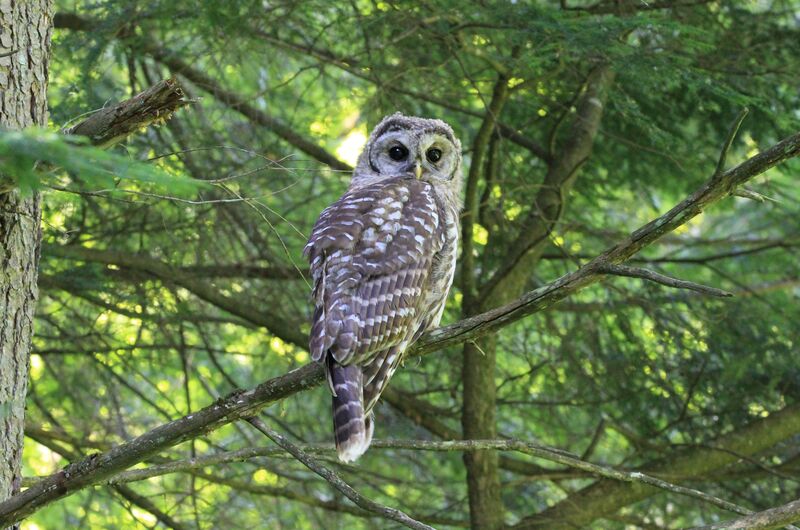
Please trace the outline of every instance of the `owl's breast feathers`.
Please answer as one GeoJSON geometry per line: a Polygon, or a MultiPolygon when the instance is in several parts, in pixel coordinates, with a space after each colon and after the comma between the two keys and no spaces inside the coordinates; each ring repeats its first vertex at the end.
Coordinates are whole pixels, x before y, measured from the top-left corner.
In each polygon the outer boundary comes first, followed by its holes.
{"type": "Polygon", "coordinates": [[[430,185],[419,180],[398,178],[350,191],[322,212],[314,227],[305,251],[310,261],[313,281],[315,309],[310,339],[310,349],[313,359],[321,362],[329,351],[335,361],[342,365],[368,363],[373,355],[393,347],[401,353],[423,323],[432,321],[431,312],[441,313],[440,307],[430,307],[432,298],[428,295],[435,259],[437,264],[441,261],[439,254],[445,248],[449,230],[446,213],[439,204],[430,185]]]}

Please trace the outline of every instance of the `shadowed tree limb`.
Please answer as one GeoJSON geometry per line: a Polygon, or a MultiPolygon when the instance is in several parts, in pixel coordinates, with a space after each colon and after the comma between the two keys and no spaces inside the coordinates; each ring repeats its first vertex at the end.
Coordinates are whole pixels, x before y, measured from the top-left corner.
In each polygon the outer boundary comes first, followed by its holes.
{"type": "MultiPolygon", "coordinates": [[[[289,144],[335,170],[352,171],[352,167],[337,158],[311,140],[302,136],[281,120],[252,106],[241,96],[223,87],[215,80],[203,72],[187,64],[177,55],[160,44],[148,42],[141,43],[143,50],[175,73],[184,77],[202,89],[210,93],[218,100],[255,123],[270,130],[289,144]]],[[[54,18],[54,27],[79,31],[87,31],[98,26],[97,22],[81,15],[66,13],[57,13],[54,18]]]]}
{"type": "MultiPolygon", "coordinates": [[[[353,58],[340,57],[328,51],[286,41],[257,28],[252,28],[248,31],[276,47],[319,60],[324,64],[334,66],[358,78],[362,79],[383,89],[402,94],[454,111],[478,118],[485,118],[481,112],[466,108],[447,100],[437,98],[425,93],[405,89],[393,83],[383,83],[359,67],[353,58]]],[[[501,136],[526,149],[539,159],[549,163],[551,157],[547,150],[532,139],[512,127],[499,121],[496,125],[501,136]]],[[[99,26],[97,22],[80,15],[69,13],[57,13],[54,18],[54,27],[58,29],[67,29],[75,31],[89,31],[99,26]]],[[[314,146],[306,139],[299,145],[294,144],[289,138],[302,138],[295,134],[284,138],[288,142],[321,161],[327,164],[326,160],[339,164],[345,164],[329,154],[323,154],[320,150],[310,154],[301,146],[310,147],[314,146]],[[324,160],[316,156],[321,155],[324,160]]],[[[256,115],[248,110],[252,116],[246,114],[239,108],[235,109],[250,119],[256,115]]],[[[190,75],[203,73],[193,69],[190,75]]],[[[273,129],[280,136],[284,130],[273,129]]],[[[219,94],[234,95],[224,90],[219,94]]],[[[188,67],[182,62],[174,66],[188,67]]],[[[242,102],[237,96],[233,101],[242,102]]],[[[185,75],[186,70],[181,70],[181,74],[185,75]]],[[[195,75],[196,80],[202,79],[195,75]]],[[[189,80],[195,81],[186,75],[189,80]]]]}
{"type": "MultiPolygon", "coordinates": [[[[482,119],[486,119],[486,114],[480,111],[466,108],[450,101],[435,97],[428,93],[414,91],[403,88],[396,83],[383,83],[368,72],[363,70],[351,59],[338,57],[332,52],[302,45],[284,40],[259,29],[250,29],[253,33],[266,42],[282,49],[287,50],[316,59],[327,65],[332,65],[356,77],[364,80],[386,90],[411,97],[417,100],[425,101],[437,106],[470,116],[482,119]]],[[[530,138],[524,135],[511,126],[499,121],[499,116],[495,116],[495,127],[502,137],[526,149],[539,159],[549,163],[551,158],[547,150],[530,138]]]]}
{"type": "MultiPolygon", "coordinates": [[[[731,195],[737,187],[778,164],[800,154],[800,133],[796,133],[707,182],[666,213],[636,230],[623,240],[578,269],[524,295],[511,303],[426,333],[406,354],[410,357],[425,354],[496,331],[531,314],[541,311],[587,286],[601,281],[605,276],[597,270],[605,264],[618,264],[690,220],[716,202],[731,195]]],[[[0,525],[9,525],[24,518],[44,506],[93,484],[102,482],[119,472],[172,446],[211,431],[233,421],[250,416],[268,404],[320,384],[323,378],[320,365],[310,364],[263,383],[252,390],[234,393],[197,412],[162,425],[108,451],[69,465],[63,470],[40,481],[26,490],[0,503],[0,525]]],[[[782,423],[761,437],[768,448],[778,440],[800,431],[800,412],[791,408],[780,415],[782,423]]],[[[597,518],[626,504],[625,495],[619,495],[614,503],[605,502],[610,508],[592,510],[591,518],[597,518]]],[[[760,445],[752,444],[737,452],[752,455],[760,445]]],[[[569,515],[570,509],[579,509],[570,501],[569,505],[555,505],[569,515]]],[[[603,489],[609,484],[625,489],[633,486],[603,481],[603,489]]],[[[780,414],[774,414],[763,421],[773,421],[780,414]]],[[[548,509],[545,520],[552,523],[548,509]]]]}
{"type": "MultiPolygon", "coordinates": [[[[648,467],[649,474],[662,477],[674,482],[682,482],[693,476],[701,477],[739,461],[741,456],[750,456],[770,448],[800,432],[800,406],[792,405],[772,414],[766,418],[756,420],[737,430],[719,437],[708,445],[675,451],[670,455],[648,467]]],[[[584,488],[544,511],[528,518],[515,525],[514,529],[530,529],[539,528],[554,529],[583,528],[595,519],[615,513],[618,509],[656,494],[659,490],[647,484],[602,480],[584,488]]]]}
{"type": "Polygon", "coordinates": [[[639,0],[606,1],[602,0],[593,5],[585,6],[569,6],[566,0],[560,0],[561,8],[567,11],[575,11],[593,14],[609,14],[632,13],[638,11],[645,11],[667,9],[673,9],[683,7],[691,7],[709,3],[712,0],[658,0],[647,2],[639,0]]]}

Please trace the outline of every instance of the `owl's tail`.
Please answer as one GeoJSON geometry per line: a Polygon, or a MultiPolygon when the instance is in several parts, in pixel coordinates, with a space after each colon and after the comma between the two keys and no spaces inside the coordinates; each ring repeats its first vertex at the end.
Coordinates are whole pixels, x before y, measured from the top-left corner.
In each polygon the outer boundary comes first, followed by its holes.
{"type": "Polygon", "coordinates": [[[328,366],[330,381],[334,394],[332,400],[334,430],[335,442],[339,459],[344,462],[352,462],[361,456],[369,447],[373,433],[373,426],[372,415],[365,416],[363,401],[363,376],[361,368],[355,365],[342,366],[330,359],[328,366]]]}

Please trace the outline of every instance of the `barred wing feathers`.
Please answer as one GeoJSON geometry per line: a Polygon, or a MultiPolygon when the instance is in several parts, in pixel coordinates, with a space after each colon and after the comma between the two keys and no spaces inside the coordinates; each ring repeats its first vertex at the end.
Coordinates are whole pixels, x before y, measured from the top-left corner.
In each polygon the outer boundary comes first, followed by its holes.
{"type": "MultiPolygon", "coordinates": [[[[434,255],[444,247],[445,231],[433,192],[429,184],[413,179],[397,178],[348,192],[338,201],[323,211],[313,229],[306,251],[310,261],[314,288],[315,311],[310,340],[310,348],[313,360],[322,361],[328,352],[341,365],[368,363],[376,354],[392,350],[397,354],[411,339],[423,317],[426,284],[429,279],[434,255]]],[[[368,384],[380,369],[366,370],[364,384],[368,384]]]]}

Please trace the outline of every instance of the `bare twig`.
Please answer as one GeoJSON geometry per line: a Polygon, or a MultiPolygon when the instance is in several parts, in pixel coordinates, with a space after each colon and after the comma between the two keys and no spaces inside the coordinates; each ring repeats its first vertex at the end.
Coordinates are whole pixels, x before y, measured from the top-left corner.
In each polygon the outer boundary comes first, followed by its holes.
{"type": "Polygon", "coordinates": [[[745,198],[759,202],[763,203],[768,201],[771,202],[780,203],[780,201],[776,199],[769,197],[755,191],[743,187],[738,189],[734,193],[734,195],[740,197],[745,198]]]}
{"type": "Polygon", "coordinates": [[[715,178],[724,172],[728,154],[731,146],[734,141],[743,122],[749,112],[749,108],[744,107],[731,126],[728,134],[721,150],[717,165],[714,174],[715,178]]]}
{"type": "Polygon", "coordinates": [[[733,293],[716,288],[707,286],[689,281],[673,278],[647,269],[622,265],[615,265],[607,264],[599,267],[599,272],[612,275],[637,278],[651,281],[674,288],[691,290],[714,297],[732,297],[733,293]]]}
{"type": "Polygon", "coordinates": [[[418,530],[434,530],[433,528],[410,517],[402,511],[382,505],[365,497],[359,493],[343,480],[334,472],[321,464],[308,454],[292,443],[280,434],[272,429],[257,417],[246,418],[248,422],[278,445],[288,452],[307,467],[330,483],[334,488],[343,494],[361,508],[402,524],[410,528],[418,530]]]}

